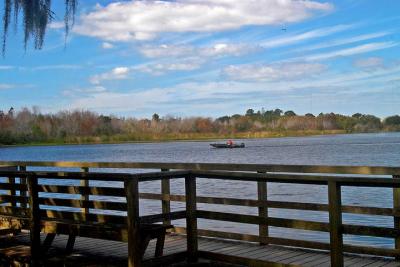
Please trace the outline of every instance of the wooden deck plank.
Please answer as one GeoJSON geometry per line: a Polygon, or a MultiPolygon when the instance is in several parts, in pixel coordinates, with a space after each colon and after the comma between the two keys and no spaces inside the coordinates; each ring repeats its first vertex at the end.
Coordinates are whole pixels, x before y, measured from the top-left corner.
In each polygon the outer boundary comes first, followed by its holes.
{"type": "Polygon", "coordinates": [[[347,266],[354,266],[361,267],[372,263],[376,261],[376,258],[369,257],[351,256],[353,257],[348,259],[350,260],[346,261],[347,258],[345,258],[346,267],[347,266]]]}
{"type": "Polygon", "coordinates": [[[286,254],[274,259],[274,261],[282,262],[283,263],[290,263],[290,261],[297,257],[301,256],[303,258],[308,256],[309,254],[303,251],[290,251],[290,253],[286,254]]]}
{"type": "MultiPolygon", "coordinates": [[[[318,266],[316,267],[330,266],[330,255],[325,251],[309,250],[273,245],[259,245],[255,243],[225,240],[214,238],[199,238],[199,250],[212,252],[221,254],[279,263],[282,264],[289,264],[301,266],[318,266]]],[[[107,261],[113,261],[122,263],[126,261],[128,256],[127,244],[123,242],[77,237],[75,249],[70,257],[72,258],[78,255],[86,255],[90,260],[107,261]]],[[[396,266],[400,267],[400,263],[388,258],[369,257],[354,255],[344,255],[345,266],[370,267],[392,267],[396,266]]],[[[186,251],[186,236],[175,234],[169,234],[165,240],[164,255],[169,255],[180,252],[186,251]]],[[[55,239],[52,245],[53,249],[64,250],[67,242],[67,236],[59,235],[55,239]]],[[[155,240],[151,240],[145,255],[145,259],[152,259],[155,249],[155,240]]],[[[29,244],[29,238],[28,233],[23,233],[17,236],[18,242],[29,244]]]]}
{"type": "Polygon", "coordinates": [[[321,260],[325,260],[325,259],[329,258],[329,254],[320,252],[319,253],[315,253],[315,254],[309,257],[304,257],[303,259],[299,259],[292,263],[292,264],[303,265],[307,266],[309,263],[321,260]]]}
{"type": "Polygon", "coordinates": [[[386,262],[381,260],[374,260],[376,261],[372,261],[364,265],[363,265],[359,267],[380,267],[384,265],[385,263],[386,265],[386,262]]]}
{"type": "Polygon", "coordinates": [[[291,251],[284,248],[282,250],[278,250],[273,253],[265,254],[267,253],[261,254],[260,253],[254,254],[250,254],[250,257],[265,260],[276,262],[279,262],[279,259],[284,258],[291,255],[292,251],[291,251]]]}
{"type": "Polygon", "coordinates": [[[286,260],[282,261],[283,263],[294,264],[298,265],[298,262],[304,261],[311,258],[311,259],[317,256],[319,256],[319,254],[309,253],[311,252],[306,252],[302,251],[304,252],[299,255],[291,258],[289,258],[286,260]]]}
{"type": "Polygon", "coordinates": [[[362,266],[365,267],[380,267],[385,266],[383,265],[387,263],[383,262],[379,261],[380,262],[375,262],[362,266]]]}
{"type": "MultiPolygon", "coordinates": [[[[239,246],[240,245],[236,246],[235,245],[234,249],[229,250],[225,250],[224,252],[230,255],[245,256],[247,256],[249,252],[250,253],[256,250],[255,249],[255,248],[250,246],[246,248],[247,247],[239,246]]],[[[218,250],[217,250],[213,252],[215,252],[220,253],[224,251],[218,250]]],[[[264,248],[260,247],[259,250],[261,250],[264,248]]]]}
{"type": "Polygon", "coordinates": [[[399,262],[392,261],[388,262],[384,265],[382,266],[387,267],[398,267],[400,266],[400,262],[399,262]]]}

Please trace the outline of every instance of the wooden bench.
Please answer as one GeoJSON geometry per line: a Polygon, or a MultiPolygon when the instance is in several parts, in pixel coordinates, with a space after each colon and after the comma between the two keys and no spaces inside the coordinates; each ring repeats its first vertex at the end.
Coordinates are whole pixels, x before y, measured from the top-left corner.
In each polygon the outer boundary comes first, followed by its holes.
{"type": "MultiPolygon", "coordinates": [[[[119,233],[127,229],[117,226],[99,225],[81,224],[76,225],[66,224],[62,222],[55,222],[56,226],[58,230],[48,232],[42,246],[43,252],[46,252],[51,246],[57,234],[68,234],[68,240],[66,246],[66,253],[68,254],[72,253],[76,237],[78,236],[119,241],[122,239],[119,233]]],[[[168,229],[174,228],[172,225],[154,224],[141,224],[139,232],[140,240],[140,255],[143,256],[151,240],[156,238],[156,247],[154,257],[159,257],[163,256],[163,251],[165,239],[168,229]]]]}
{"type": "MultiPolygon", "coordinates": [[[[15,183],[15,177],[7,178],[6,182],[0,182],[0,190],[7,190],[6,194],[0,192],[0,201],[7,204],[0,206],[0,218],[8,218],[11,222],[8,227],[14,231],[26,228],[32,232],[39,231],[46,234],[46,238],[41,242],[31,236],[31,248],[37,251],[42,255],[48,251],[57,235],[61,234],[69,236],[66,246],[66,253],[72,253],[77,236],[127,242],[129,238],[127,220],[127,196],[125,188],[121,188],[98,186],[93,186],[88,183],[84,186],[80,185],[66,185],[56,173],[52,176],[27,177],[28,184],[15,183]],[[118,198],[118,203],[114,200],[118,198]]],[[[134,252],[142,258],[151,239],[157,239],[154,257],[162,257],[166,232],[174,226],[151,223],[139,223],[138,237],[139,241],[139,251],[134,252]]],[[[6,225],[0,221],[0,227],[6,225]]],[[[73,177],[69,179],[80,180],[73,177]]]]}

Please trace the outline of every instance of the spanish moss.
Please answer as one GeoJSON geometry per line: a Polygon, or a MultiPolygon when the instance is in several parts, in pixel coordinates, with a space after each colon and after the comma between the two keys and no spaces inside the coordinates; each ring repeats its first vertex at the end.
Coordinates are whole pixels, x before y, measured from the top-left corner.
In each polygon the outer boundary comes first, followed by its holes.
{"type": "MultiPolygon", "coordinates": [[[[33,39],[33,45],[35,49],[42,49],[48,23],[49,24],[54,18],[54,14],[51,8],[51,0],[4,0],[3,31],[3,35],[2,54],[5,55],[6,49],[7,38],[11,21],[11,15],[13,12],[14,26],[15,30],[17,29],[17,25],[19,21],[19,14],[21,13],[23,17],[22,23],[24,32],[24,38],[23,42],[25,50],[30,39],[33,39]]],[[[66,37],[68,35],[70,28],[73,24],[78,0],[65,0],[65,11],[64,20],[66,37]]]]}

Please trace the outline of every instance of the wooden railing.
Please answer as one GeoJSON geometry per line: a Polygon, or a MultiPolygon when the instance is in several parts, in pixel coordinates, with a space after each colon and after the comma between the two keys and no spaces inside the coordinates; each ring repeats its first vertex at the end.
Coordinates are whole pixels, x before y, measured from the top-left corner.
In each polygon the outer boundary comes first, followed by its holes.
{"type": "MultiPolygon", "coordinates": [[[[192,214],[188,215],[185,209],[172,212],[139,216],[139,183],[143,181],[184,178],[190,190],[193,180],[187,171],[174,171],[166,173],[129,174],[115,173],[61,172],[0,171],[0,176],[3,180],[0,184],[0,229],[7,228],[16,232],[25,229],[29,229],[31,244],[31,258],[33,266],[40,263],[47,248],[54,238],[55,234],[64,234],[69,235],[66,250],[70,250],[74,244],[76,236],[80,236],[113,240],[128,242],[128,266],[141,266],[141,249],[140,238],[143,233],[138,230],[140,224],[148,224],[161,222],[168,220],[186,219],[191,225],[196,218],[192,214]],[[110,186],[93,185],[95,181],[107,182],[110,186]],[[41,233],[47,234],[45,241],[41,242],[41,233]],[[123,183],[123,187],[114,187],[117,182],[123,183]]],[[[190,244],[187,251],[192,251],[190,244]]],[[[186,195],[189,200],[190,192],[186,195]]],[[[178,259],[183,255],[176,255],[178,259]]]]}
{"type": "MultiPolygon", "coordinates": [[[[151,217],[167,223],[177,218],[177,214],[171,212],[171,202],[186,202],[185,218],[187,219],[187,228],[175,227],[176,233],[188,234],[188,255],[190,260],[196,260],[198,256],[211,258],[216,255],[205,251],[198,251],[197,236],[205,236],[248,241],[263,244],[273,244],[325,250],[330,250],[332,266],[343,266],[343,252],[373,255],[398,258],[400,254],[400,178],[400,168],[393,167],[343,166],[307,166],[285,165],[233,164],[156,163],[104,163],[58,162],[0,162],[0,165],[15,166],[22,166],[22,168],[39,167],[76,168],[104,168],[159,169],[163,172],[125,176],[135,177],[142,181],[161,180],[161,193],[140,193],[140,198],[161,201],[163,214],[151,217]],[[269,183],[303,184],[320,185],[327,186],[328,203],[315,203],[274,201],[267,199],[269,183]],[[257,184],[256,199],[244,199],[216,196],[197,196],[196,181],[203,179],[234,180],[257,184]],[[342,205],[341,193],[343,188],[351,186],[355,188],[369,187],[393,188],[393,207],[377,207],[342,205]],[[217,231],[206,229],[197,229],[197,219],[203,219],[259,225],[259,235],[217,231]],[[330,234],[330,243],[292,239],[270,236],[269,227],[276,227],[325,232],[330,234]],[[329,222],[323,222],[299,219],[277,218],[268,215],[268,208],[326,212],[329,216],[329,222]],[[342,213],[361,214],[376,216],[391,216],[394,221],[393,227],[388,227],[346,224],[342,222],[342,213]],[[343,239],[344,234],[392,238],[395,244],[394,248],[382,248],[367,246],[359,246],[344,244],[343,239]],[[197,209],[196,203],[253,207],[258,208],[258,215],[238,214],[202,209],[197,209]],[[186,177],[185,187],[186,191],[185,195],[172,194],[169,181],[177,172],[172,170],[185,170],[179,173],[186,177]]],[[[84,179],[93,180],[90,172],[76,176],[84,179]]],[[[83,195],[89,192],[85,191],[78,191],[83,195]]],[[[80,203],[86,203],[83,196],[80,203]]],[[[224,258],[229,260],[228,255],[224,258]]]]}

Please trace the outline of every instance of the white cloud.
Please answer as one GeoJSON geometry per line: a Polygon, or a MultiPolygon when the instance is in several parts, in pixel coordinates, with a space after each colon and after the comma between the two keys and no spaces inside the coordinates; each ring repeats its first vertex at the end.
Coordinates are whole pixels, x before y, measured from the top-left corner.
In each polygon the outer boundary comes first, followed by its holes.
{"type": "Polygon", "coordinates": [[[71,97],[79,95],[77,96],[79,96],[83,94],[90,94],[103,93],[107,91],[107,90],[105,87],[101,86],[92,86],[94,87],[82,88],[76,88],[68,90],[63,91],[62,94],[65,96],[71,97]]]}
{"type": "Polygon", "coordinates": [[[114,45],[111,43],[107,42],[103,42],[102,44],[102,48],[105,49],[110,49],[114,48],[114,45]]]}
{"type": "Polygon", "coordinates": [[[284,64],[266,65],[257,65],[253,64],[239,65],[232,65],[228,67],[223,70],[223,74],[232,80],[245,81],[254,81],[258,82],[265,81],[271,81],[288,80],[306,78],[310,78],[310,76],[320,73],[326,69],[326,66],[321,64],[315,63],[282,63],[284,64]]]}
{"type": "Polygon", "coordinates": [[[149,45],[139,48],[139,52],[145,56],[149,58],[170,57],[178,57],[190,55],[194,54],[195,48],[191,46],[181,45],[170,45],[162,44],[164,45],[154,46],[149,46],[149,45]]]}
{"type": "MultiPolygon", "coordinates": [[[[181,103],[183,108],[187,108],[187,105],[191,105],[189,101],[200,101],[203,99],[212,98],[216,95],[228,98],[231,93],[239,93],[248,90],[249,85],[241,83],[219,82],[211,82],[209,83],[187,83],[179,84],[175,86],[166,88],[154,88],[146,90],[133,91],[125,93],[113,92],[108,92],[92,94],[85,97],[81,97],[77,98],[71,103],[70,108],[79,108],[83,106],[89,109],[99,110],[128,111],[133,111],[142,110],[147,108],[154,109],[155,107],[160,108],[166,108],[176,105],[176,103],[181,103]]],[[[254,85],[251,90],[265,90],[262,86],[254,85]]]]}
{"type": "Polygon", "coordinates": [[[14,85],[8,84],[1,84],[0,82],[0,90],[2,90],[11,89],[15,87],[14,85]]]}
{"type": "Polygon", "coordinates": [[[54,21],[50,23],[49,26],[50,29],[60,29],[65,28],[65,22],[63,21],[54,21]]]}
{"type": "Polygon", "coordinates": [[[69,70],[80,69],[83,67],[80,65],[64,64],[60,64],[58,65],[49,65],[35,66],[29,69],[33,71],[44,70],[69,70]]]}
{"type": "Polygon", "coordinates": [[[238,44],[218,43],[213,45],[201,47],[196,47],[188,45],[170,45],[148,46],[142,46],[139,50],[143,55],[149,58],[172,57],[189,57],[195,55],[205,57],[214,57],[231,56],[239,56],[253,52],[257,51],[261,47],[244,44],[238,44]]]}
{"type": "Polygon", "coordinates": [[[80,34],[99,38],[110,41],[150,40],[165,32],[210,32],[231,30],[250,25],[272,25],[302,21],[312,16],[314,12],[325,12],[334,9],[331,4],[308,0],[304,1],[286,0],[265,0],[251,1],[221,0],[185,0],[167,1],[163,0],[155,1],[132,1],[112,3],[104,7],[98,5],[95,10],[82,16],[80,25],[75,26],[75,32],[80,34]]]}
{"type": "Polygon", "coordinates": [[[204,62],[205,61],[198,57],[193,57],[189,58],[186,58],[178,60],[175,60],[171,62],[166,62],[150,63],[132,67],[132,69],[142,72],[147,73],[154,75],[161,75],[167,73],[165,72],[180,71],[190,71],[194,70],[199,69],[204,62]]]}
{"type": "Polygon", "coordinates": [[[349,48],[339,50],[323,53],[306,56],[303,59],[307,61],[313,61],[330,59],[332,58],[344,56],[350,56],[365,53],[384,49],[393,47],[398,45],[400,43],[392,42],[377,42],[373,43],[370,43],[357,46],[349,48]]]}
{"type": "Polygon", "coordinates": [[[359,68],[368,69],[374,68],[378,68],[383,67],[384,63],[383,58],[379,57],[367,57],[369,58],[358,59],[353,62],[353,65],[359,68]]]}
{"type": "Polygon", "coordinates": [[[321,49],[326,48],[343,45],[373,39],[383,37],[393,33],[392,32],[386,31],[382,32],[379,32],[367,34],[360,35],[352,37],[329,41],[319,44],[299,49],[299,51],[305,51],[321,49]]]}
{"type": "MultiPolygon", "coordinates": [[[[267,100],[274,96],[280,99],[288,100],[288,96],[302,97],[302,90],[314,90],[314,95],[319,94],[324,95],[326,101],[326,93],[333,97],[339,93],[354,94],[369,92],[375,88],[380,89],[390,87],[390,82],[398,79],[399,66],[394,66],[390,68],[375,70],[371,72],[360,71],[345,73],[335,73],[325,72],[320,75],[310,76],[306,79],[296,80],[280,80],[260,82],[243,82],[237,81],[181,83],[170,87],[160,88],[153,88],[142,90],[133,90],[126,92],[103,92],[84,95],[73,99],[68,108],[79,108],[84,107],[98,111],[113,112],[125,112],[134,111],[142,114],[147,112],[152,115],[155,109],[166,114],[172,112],[180,112],[185,115],[208,114],[214,116],[223,112],[237,112],[238,108],[247,108],[256,104],[265,105],[267,100]]],[[[275,100],[269,104],[277,105],[275,100]]]]}
{"type": "Polygon", "coordinates": [[[259,48],[258,46],[254,46],[245,44],[232,44],[222,43],[218,43],[210,47],[205,47],[203,48],[199,51],[201,55],[206,56],[212,57],[223,56],[231,55],[234,56],[239,56],[253,52],[257,51],[259,48]]]}
{"type": "Polygon", "coordinates": [[[0,65],[0,70],[8,70],[15,69],[15,67],[14,66],[4,65],[0,65]]]}
{"type": "Polygon", "coordinates": [[[100,74],[94,75],[89,78],[91,79],[89,79],[92,84],[100,84],[102,81],[107,80],[119,80],[126,79],[128,76],[130,69],[127,67],[117,67],[111,70],[111,71],[100,74]]]}
{"type": "Polygon", "coordinates": [[[260,43],[261,46],[265,48],[270,48],[284,46],[293,44],[305,41],[311,39],[327,36],[336,33],[350,29],[354,27],[354,25],[337,25],[335,26],[322,28],[302,33],[293,35],[265,40],[260,43]]]}

